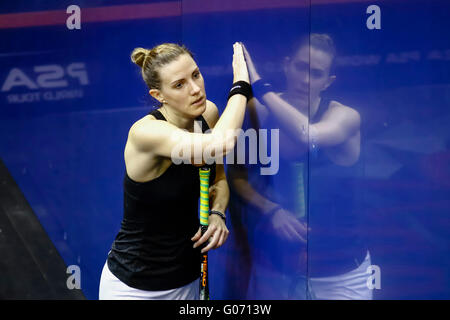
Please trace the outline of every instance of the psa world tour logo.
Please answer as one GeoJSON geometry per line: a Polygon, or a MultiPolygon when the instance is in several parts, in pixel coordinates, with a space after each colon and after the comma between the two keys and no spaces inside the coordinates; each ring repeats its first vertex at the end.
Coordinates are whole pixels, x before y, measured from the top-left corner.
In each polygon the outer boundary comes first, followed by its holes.
{"type": "Polygon", "coordinates": [[[89,85],[89,79],[85,64],[81,62],[75,62],[67,65],[53,64],[41,65],[30,68],[24,68],[14,67],[9,70],[2,84],[0,92],[6,95],[6,102],[9,104],[24,104],[28,103],[57,101],[82,98],[84,97],[83,86],[89,85]]]}

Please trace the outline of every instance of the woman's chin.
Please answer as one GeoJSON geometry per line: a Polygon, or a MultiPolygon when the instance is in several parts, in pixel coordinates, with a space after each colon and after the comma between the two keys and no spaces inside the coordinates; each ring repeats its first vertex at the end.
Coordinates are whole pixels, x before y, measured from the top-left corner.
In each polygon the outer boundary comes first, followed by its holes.
{"type": "Polygon", "coordinates": [[[193,105],[192,108],[193,106],[192,112],[195,117],[195,118],[201,115],[205,112],[206,108],[206,99],[205,102],[199,105],[193,105]]]}

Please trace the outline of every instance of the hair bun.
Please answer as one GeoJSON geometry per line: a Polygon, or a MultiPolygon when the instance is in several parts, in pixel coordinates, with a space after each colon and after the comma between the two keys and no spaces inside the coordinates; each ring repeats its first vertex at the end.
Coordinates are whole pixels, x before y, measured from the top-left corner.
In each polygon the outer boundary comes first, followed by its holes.
{"type": "Polygon", "coordinates": [[[145,60],[149,53],[149,50],[139,47],[140,48],[135,48],[131,54],[131,61],[137,65],[142,68],[144,64],[145,60]]]}

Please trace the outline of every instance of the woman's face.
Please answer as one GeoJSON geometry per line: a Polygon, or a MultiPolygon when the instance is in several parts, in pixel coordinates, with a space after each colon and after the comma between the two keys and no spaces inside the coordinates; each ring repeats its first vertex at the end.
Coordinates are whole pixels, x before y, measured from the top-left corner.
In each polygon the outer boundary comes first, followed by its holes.
{"type": "Polygon", "coordinates": [[[330,69],[332,61],[332,56],[322,50],[307,46],[302,46],[297,52],[295,56],[286,59],[284,69],[286,76],[288,93],[295,98],[306,102],[311,101],[319,97],[321,91],[325,90],[334,81],[335,77],[330,75],[330,69]]]}
{"type": "Polygon", "coordinates": [[[177,57],[179,58],[162,67],[158,70],[161,80],[161,90],[155,89],[150,90],[151,95],[160,101],[165,101],[164,105],[170,107],[172,110],[185,117],[194,118],[202,114],[206,108],[206,96],[204,84],[204,80],[197,65],[190,55],[184,54],[177,57]]]}

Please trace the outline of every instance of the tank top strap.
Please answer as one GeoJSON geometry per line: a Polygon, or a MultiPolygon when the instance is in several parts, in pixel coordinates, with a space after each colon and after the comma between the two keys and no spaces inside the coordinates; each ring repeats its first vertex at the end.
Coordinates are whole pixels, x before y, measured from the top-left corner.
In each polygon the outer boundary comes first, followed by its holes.
{"type": "Polygon", "coordinates": [[[331,100],[330,98],[321,98],[321,100],[317,111],[313,117],[312,116],[311,122],[314,123],[318,122],[326,111],[327,111],[331,100]]]}
{"type": "MultiPolygon", "coordinates": [[[[208,124],[202,115],[200,115],[194,120],[199,121],[200,121],[202,125],[202,132],[204,132],[210,129],[208,124]]],[[[155,109],[148,113],[153,116],[158,120],[160,120],[167,121],[165,117],[163,115],[159,110],[155,109]]]]}
{"type": "Polygon", "coordinates": [[[155,109],[156,110],[152,110],[149,114],[153,116],[158,120],[160,120],[167,121],[163,115],[159,110],[155,109]]]}
{"type": "Polygon", "coordinates": [[[201,125],[202,131],[203,133],[208,130],[210,129],[208,124],[202,115],[201,115],[194,120],[198,121],[202,121],[201,122],[202,127],[201,125]]]}

